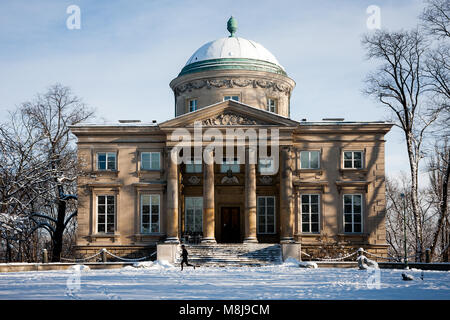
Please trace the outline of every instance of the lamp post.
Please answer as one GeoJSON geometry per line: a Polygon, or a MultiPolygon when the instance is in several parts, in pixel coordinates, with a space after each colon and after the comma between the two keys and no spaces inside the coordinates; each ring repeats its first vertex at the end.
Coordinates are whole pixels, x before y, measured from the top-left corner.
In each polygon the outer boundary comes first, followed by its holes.
{"type": "Polygon", "coordinates": [[[405,269],[409,268],[408,267],[407,254],[407,243],[406,224],[406,207],[405,194],[401,192],[400,197],[402,198],[403,202],[403,220],[404,238],[404,257],[405,269]]]}

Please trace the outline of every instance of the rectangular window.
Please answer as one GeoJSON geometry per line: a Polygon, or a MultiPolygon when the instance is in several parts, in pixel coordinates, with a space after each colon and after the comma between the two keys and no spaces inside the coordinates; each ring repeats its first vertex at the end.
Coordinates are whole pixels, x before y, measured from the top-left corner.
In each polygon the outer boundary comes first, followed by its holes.
{"type": "Polygon", "coordinates": [[[185,165],[186,171],[186,173],[201,173],[202,171],[202,160],[198,160],[196,159],[194,160],[188,160],[185,165]]]}
{"type": "Polygon", "coordinates": [[[301,151],[300,154],[300,161],[301,169],[319,169],[320,167],[320,152],[318,151],[301,151]]]}
{"type": "Polygon", "coordinates": [[[275,174],[274,161],[272,158],[259,158],[258,161],[258,169],[259,173],[264,174],[275,174]]]}
{"type": "Polygon", "coordinates": [[[317,194],[302,194],[301,197],[301,208],[302,228],[302,232],[307,233],[318,233],[319,231],[320,202],[320,196],[317,194]]]}
{"type": "Polygon", "coordinates": [[[275,197],[271,196],[260,196],[257,200],[257,214],[258,234],[271,234],[275,233],[275,197]]]}
{"type": "Polygon", "coordinates": [[[363,152],[361,151],[344,151],[343,154],[344,157],[343,162],[344,168],[355,169],[359,169],[363,168],[363,152]]]}
{"type": "Polygon", "coordinates": [[[141,170],[160,170],[160,153],[158,152],[142,152],[141,155],[141,170]]]}
{"type": "Polygon", "coordinates": [[[228,170],[230,170],[234,173],[239,173],[240,171],[240,165],[238,159],[232,159],[234,160],[228,159],[224,159],[222,164],[221,167],[221,173],[227,173],[228,170]]]}
{"type": "Polygon", "coordinates": [[[189,100],[189,112],[192,112],[197,110],[197,100],[195,99],[191,99],[193,100],[189,100]]]}
{"type": "Polygon", "coordinates": [[[160,229],[160,195],[155,195],[141,194],[141,233],[144,234],[155,233],[159,233],[160,229]]]}
{"type": "Polygon", "coordinates": [[[116,170],[116,153],[102,152],[101,153],[97,153],[97,170],[116,170]]]}
{"type": "Polygon", "coordinates": [[[271,112],[276,113],[276,109],[277,101],[274,99],[269,99],[271,98],[267,99],[267,111],[271,112]]]}
{"type": "Polygon", "coordinates": [[[239,101],[239,96],[224,96],[224,101],[228,100],[232,100],[239,101]]]}
{"type": "Polygon", "coordinates": [[[203,206],[203,197],[185,197],[185,232],[202,232],[202,228],[203,206]]]}
{"type": "Polygon", "coordinates": [[[344,208],[344,233],[362,233],[362,195],[356,194],[346,194],[343,196],[344,208]]]}
{"type": "Polygon", "coordinates": [[[114,233],[115,227],[115,196],[111,195],[98,195],[97,198],[97,233],[114,233]]]}

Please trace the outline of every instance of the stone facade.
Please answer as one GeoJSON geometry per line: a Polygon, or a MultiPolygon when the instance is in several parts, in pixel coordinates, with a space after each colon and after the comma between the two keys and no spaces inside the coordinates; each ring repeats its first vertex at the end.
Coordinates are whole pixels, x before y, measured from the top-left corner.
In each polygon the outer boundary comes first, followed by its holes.
{"type": "MultiPolygon", "coordinates": [[[[202,241],[209,242],[301,243],[304,252],[323,257],[332,252],[340,253],[356,248],[362,247],[378,255],[386,255],[385,225],[384,136],[392,125],[380,122],[366,123],[332,122],[298,122],[230,100],[173,119],[160,124],[79,125],[71,128],[78,139],[78,154],[85,173],[79,177],[79,204],[77,248],[79,253],[86,253],[93,248],[108,247],[117,251],[120,247],[141,249],[163,241],[177,243],[186,235],[186,197],[201,197],[203,201],[202,210],[202,241]],[[186,164],[177,165],[170,161],[170,150],[177,144],[168,137],[179,127],[194,132],[194,121],[203,123],[212,116],[232,115],[237,119],[244,118],[248,120],[245,124],[230,122],[213,126],[224,133],[229,128],[250,129],[279,129],[279,169],[275,175],[260,174],[257,164],[251,164],[247,161],[239,166],[239,173],[222,172],[221,164],[202,164],[200,172],[186,172],[186,164]],[[361,194],[362,204],[362,232],[345,232],[343,194],[361,194]],[[302,199],[303,194],[319,195],[318,232],[302,232],[302,199]],[[142,232],[142,195],[154,195],[158,197],[157,232],[142,232]],[[260,197],[274,197],[274,232],[259,232],[257,202],[260,197]],[[99,233],[99,196],[108,196],[114,197],[114,205],[110,212],[114,230],[99,233]],[[316,169],[301,169],[300,151],[317,150],[320,155],[320,166],[316,169]],[[363,156],[361,169],[344,169],[342,156],[346,150],[359,150],[363,156]],[[140,161],[142,152],[155,152],[161,155],[159,170],[143,170],[140,161]],[[116,154],[115,170],[102,170],[98,168],[98,156],[104,153],[116,154]],[[229,238],[222,220],[229,219],[226,212],[235,209],[236,221],[232,222],[237,234],[234,238],[229,238]]],[[[251,150],[247,145],[245,149],[247,159],[251,150]]],[[[203,141],[203,151],[208,142],[203,141]]]]}

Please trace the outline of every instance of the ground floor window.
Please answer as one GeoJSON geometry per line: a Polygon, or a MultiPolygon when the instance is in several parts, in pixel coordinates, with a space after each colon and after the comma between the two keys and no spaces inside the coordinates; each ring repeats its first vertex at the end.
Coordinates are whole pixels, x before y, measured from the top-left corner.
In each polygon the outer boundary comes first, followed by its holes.
{"type": "Polygon", "coordinates": [[[301,197],[301,214],[302,232],[307,233],[315,233],[319,232],[319,225],[320,203],[320,196],[317,194],[302,194],[301,197]]]}
{"type": "Polygon", "coordinates": [[[202,228],[203,206],[203,197],[185,197],[185,231],[193,233],[196,232],[202,232],[202,228]]]}
{"type": "Polygon", "coordinates": [[[275,197],[271,196],[259,196],[257,203],[257,210],[258,234],[271,234],[275,233],[275,197]]]}
{"type": "Polygon", "coordinates": [[[362,195],[358,194],[344,194],[344,232],[349,233],[358,233],[362,232],[362,195]]]}
{"type": "Polygon", "coordinates": [[[114,233],[115,227],[115,195],[97,195],[97,233],[114,233]]]}
{"type": "Polygon", "coordinates": [[[141,197],[141,233],[145,234],[152,233],[160,233],[160,196],[156,195],[142,194],[141,197]]]}

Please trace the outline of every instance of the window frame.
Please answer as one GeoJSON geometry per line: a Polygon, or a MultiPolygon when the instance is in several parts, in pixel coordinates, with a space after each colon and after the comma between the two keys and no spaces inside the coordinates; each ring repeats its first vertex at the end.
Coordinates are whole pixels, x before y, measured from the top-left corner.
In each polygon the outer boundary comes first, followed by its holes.
{"type": "Polygon", "coordinates": [[[300,206],[301,229],[301,233],[304,234],[320,234],[321,232],[321,194],[317,193],[302,193],[304,194],[300,194],[300,203],[299,208],[300,206]],[[311,207],[313,204],[311,201],[311,196],[317,196],[318,198],[317,207],[318,205],[318,212],[316,213],[312,213],[311,211],[311,207]],[[303,201],[302,197],[304,196],[308,196],[309,198],[309,212],[305,213],[303,211],[303,201]],[[309,216],[309,223],[308,223],[310,231],[303,231],[303,225],[304,223],[303,218],[303,214],[308,214],[309,216]],[[318,218],[317,220],[318,230],[316,231],[312,231],[312,221],[311,217],[313,214],[317,214],[318,218]]]}
{"type": "Polygon", "coordinates": [[[342,153],[342,169],[347,170],[359,170],[364,169],[365,162],[364,160],[365,156],[365,152],[362,150],[343,150],[342,153]],[[352,167],[345,167],[345,163],[346,159],[345,160],[345,155],[346,151],[347,153],[351,152],[352,154],[351,163],[352,161],[352,167]],[[355,167],[355,159],[354,154],[356,153],[360,153],[361,155],[361,160],[360,158],[361,163],[361,167],[355,167]]]}
{"type": "Polygon", "coordinates": [[[191,174],[198,173],[202,173],[203,171],[203,163],[201,159],[190,159],[192,160],[187,160],[184,165],[185,165],[185,173],[193,173],[191,174]],[[188,170],[189,166],[192,166],[192,171],[190,171],[188,170]]]}
{"type": "Polygon", "coordinates": [[[190,197],[185,197],[184,209],[184,228],[185,232],[190,232],[190,231],[187,230],[187,226],[188,222],[187,215],[188,206],[187,203],[188,199],[201,199],[201,207],[200,213],[201,221],[199,230],[201,231],[195,230],[196,225],[195,221],[196,213],[195,213],[197,209],[200,209],[194,206],[192,209],[194,210],[193,213],[193,221],[194,231],[191,232],[195,232],[203,232],[203,209],[204,205],[203,198],[202,196],[188,196],[190,197]]]}
{"type": "Polygon", "coordinates": [[[233,171],[233,169],[232,168],[232,173],[240,173],[241,171],[241,166],[238,158],[234,158],[233,161],[233,163],[229,163],[229,162],[231,159],[224,158],[222,164],[220,164],[220,173],[227,173],[228,170],[223,170],[224,166],[229,165],[227,166],[236,165],[238,169],[238,171],[233,171]]]}
{"type": "Polygon", "coordinates": [[[277,228],[276,217],[277,219],[276,210],[277,206],[276,205],[276,197],[274,196],[257,196],[257,206],[256,210],[257,214],[256,216],[257,222],[256,228],[257,230],[257,234],[266,235],[272,235],[277,233],[277,228]],[[273,201],[273,232],[268,232],[267,229],[268,224],[267,221],[268,214],[267,213],[267,199],[272,197],[273,201]],[[266,199],[265,200],[265,207],[264,214],[265,218],[264,229],[266,231],[262,232],[260,230],[260,218],[259,220],[260,214],[260,201],[258,201],[262,198],[266,199]]]}
{"type": "Polygon", "coordinates": [[[193,112],[198,110],[198,99],[196,98],[190,98],[192,99],[188,99],[187,108],[188,108],[188,112],[193,112]],[[195,100],[195,109],[192,110],[191,107],[191,102],[194,102],[195,100]]]}
{"type": "Polygon", "coordinates": [[[223,101],[231,100],[239,102],[241,102],[240,94],[227,94],[229,95],[224,95],[223,97],[223,101]],[[239,99],[237,100],[233,99],[233,97],[237,97],[239,99]],[[229,97],[229,99],[225,99],[228,97],[229,97]]]}
{"type": "Polygon", "coordinates": [[[99,171],[117,171],[118,169],[118,161],[117,152],[115,151],[97,151],[96,154],[96,170],[99,171]],[[105,154],[105,169],[100,168],[100,159],[99,155],[102,155],[100,154],[105,154]],[[109,166],[109,157],[110,155],[114,155],[114,169],[110,169],[109,166]]]}
{"type": "Polygon", "coordinates": [[[319,150],[301,150],[299,154],[300,168],[300,169],[311,170],[319,170],[321,167],[321,151],[319,150]],[[318,167],[316,168],[312,168],[311,165],[311,153],[313,152],[317,152],[318,154],[318,167]],[[305,152],[309,153],[308,160],[309,167],[307,168],[302,167],[302,153],[306,153],[305,152]]]}
{"type": "Polygon", "coordinates": [[[162,166],[161,165],[161,152],[157,151],[141,151],[140,154],[140,170],[143,171],[160,171],[162,166]],[[150,154],[150,168],[146,169],[147,168],[143,168],[143,162],[144,164],[143,157],[144,154],[150,154]],[[155,169],[156,168],[151,168],[152,162],[152,154],[158,154],[158,160],[159,168],[155,169]]]}
{"type": "Polygon", "coordinates": [[[269,112],[273,113],[277,113],[278,101],[278,99],[272,98],[267,98],[267,109],[265,109],[269,112]],[[270,101],[274,102],[273,103],[273,112],[271,109],[272,105],[271,107],[270,101]]]}
{"type": "Polygon", "coordinates": [[[102,193],[98,193],[100,194],[96,194],[96,202],[95,200],[96,208],[95,206],[96,213],[96,217],[95,230],[96,234],[99,234],[112,235],[116,233],[117,208],[117,196],[114,194],[102,193]],[[104,232],[99,231],[99,224],[100,226],[99,217],[99,197],[105,197],[105,210],[104,214],[105,216],[105,220],[102,224],[105,228],[104,232]],[[114,201],[113,206],[114,204],[113,221],[113,230],[112,232],[108,232],[108,216],[112,216],[107,213],[108,204],[108,197],[113,197],[114,201]]]}
{"type": "Polygon", "coordinates": [[[364,198],[363,194],[359,193],[347,193],[342,195],[342,207],[343,213],[342,217],[343,225],[343,230],[344,234],[362,234],[364,229],[364,198]],[[358,214],[361,216],[359,224],[361,225],[361,231],[357,232],[354,231],[355,222],[354,215],[355,217],[354,208],[354,196],[359,196],[360,198],[361,203],[360,204],[361,208],[361,212],[358,214]],[[351,196],[352,198],[352,212],[350,213],[346,213],[345,208],[345,196],[351,196]],[[345,227],[347,223],[345,221],[345,215],[347,214],[351,214],[352,219],[351,224],[352,227],[352,231],[345,231],[345,227]]]}
{"type": "Polygon", "coordinates": [[[257,169],[258,167],[258,173],[262,175],[274,175],[274,170],[269,169],[274,167],[274,161],[273,157],[266,157],[264,158],[258,158],[257,169]],[[262,168],[261,165],[262,165],[261,162],[263,160],[270,160],[269,164],[268,168],[266,163],[262,168]],[[263,168],[268,170],[265,173],[263,169],[263,168]]]}
{"type": "Polygon", "coordinates": [[[161,195],[156,193],[141,193],[139,198],[140,204],[139,208],[140,212],[139,211],[140,219],[140,234],[146,235],[159,234],[161,233],[161,195]],[[149,228],[149,232],[144,232],[143,229],[143,216],[144,218],[143,209],[143,197],[146,196],[150,197],[149,200],[150,205],[149,206],[149,228]],[[158,231],[154,232],[152,230],[152,215],[153,217],[152,208],[152,198],[157,196],[158,200],[158,231]]]}

